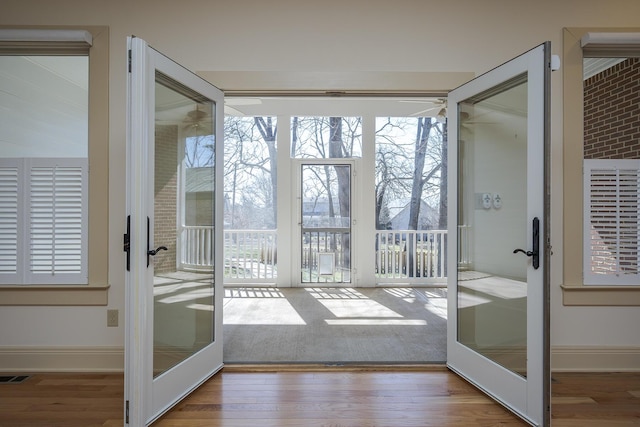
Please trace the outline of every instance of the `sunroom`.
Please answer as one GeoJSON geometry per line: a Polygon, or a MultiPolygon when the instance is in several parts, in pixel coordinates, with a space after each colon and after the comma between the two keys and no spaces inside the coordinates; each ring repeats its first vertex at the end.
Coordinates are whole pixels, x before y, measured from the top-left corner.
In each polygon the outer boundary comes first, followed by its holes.
{"type": "MultiPolygon", "coordinates": [[[[224,275],[225,286],[337,286],[360,287],[385,286],[444,286],[446,281],[445,259],[447,236],[446,209],[446,98],[407,96],[334,96],[228,96],[225,100],[224,143],[224,275]]],[[[181,131],[187,134],[184,159],[184,177],[181,190],[186,202],[186,212],[202,212],[203,206],[210,206],[211,189],[201,187],[199,173],[205,173],[213,158],[210,130],[201,120],[207,116],[195,106],[183,119],[181,131]]],[[[208,249],[213,227],[205,219],[212,215],[186,215],[178,221],[181,264],[186,268],[196,270],[211,265],[212,255],[208,249]]]]}

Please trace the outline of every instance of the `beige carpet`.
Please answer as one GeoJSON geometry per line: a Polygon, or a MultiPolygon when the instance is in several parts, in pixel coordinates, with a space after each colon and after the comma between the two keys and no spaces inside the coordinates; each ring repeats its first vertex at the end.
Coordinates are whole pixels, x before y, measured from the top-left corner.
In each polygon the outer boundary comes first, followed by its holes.
{"type": "Polygon", "coordinates": [[[224,363],[317,363],[330,364],[353,363],[440,363],[446,361],[446,289],[439,288],[229,288],[225,290],[224,311],[224,363]]]}

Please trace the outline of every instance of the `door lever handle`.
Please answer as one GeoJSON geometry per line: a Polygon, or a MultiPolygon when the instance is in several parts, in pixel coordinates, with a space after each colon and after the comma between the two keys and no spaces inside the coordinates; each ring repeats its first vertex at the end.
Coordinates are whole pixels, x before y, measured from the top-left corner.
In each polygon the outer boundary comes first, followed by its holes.
{"type": "Polygon", "coordinates": [[[165,246],[160,246],[154,250],[150,250],[148,251],[148,255],[153,256],[155,256],[158,252],[162,250],[167,250],[168,252],[168,248],[165,246]]]}
{"type": "Polygon", "coordinates": [[[169,249],[165,246],[159,246],[158,248],[154,249],[150,249],[150,220],[148,216],[147,219],[147,267],[149,267],[150,263],[149,257],[151,256],[155,256],[159,251],[163,250],[167,250],[169,249]]]}
{"type": "Polygon", "coordinates": [[[516,249],[512,252],[515,254],[520,252],[530,257],[534,255],[534,252],[532,251],[526,251],[522,249],[516,249]]]}
{"type": "Polygon", "coordinates": [[[539,217],[534,217],[532,224],[532,241],[533,247],[531,251],[526,251],[523,249],[516,249],[512,252],[515,254],[520,252],[524,254],[529,257],[532,257],[532,264],[534,269],[538,269],[539,267],[540,252],[539,249],[539,217]]]}

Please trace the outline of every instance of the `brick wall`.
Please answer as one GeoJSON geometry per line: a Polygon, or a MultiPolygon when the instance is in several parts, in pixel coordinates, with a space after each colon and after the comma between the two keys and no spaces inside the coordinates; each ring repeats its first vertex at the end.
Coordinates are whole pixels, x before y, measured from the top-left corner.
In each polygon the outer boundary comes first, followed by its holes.
{"type": "Polygon", "coordinates": [[[635,159],[640,158],[640,58],[630,58],[584,81],[584,159],[635,159]]]}
{"type": "Polygon", "coordinates": [[[155,214],[154,243],[155,247],[166,246],[169,251],[162,251],[155,257],[154,262],[155,273],[163,273],[176,271],[176,256],[177,184],[178,154],[177,150],[178,130],[177,126],[155,126],[155,195],[154,206],[155,214]]]}

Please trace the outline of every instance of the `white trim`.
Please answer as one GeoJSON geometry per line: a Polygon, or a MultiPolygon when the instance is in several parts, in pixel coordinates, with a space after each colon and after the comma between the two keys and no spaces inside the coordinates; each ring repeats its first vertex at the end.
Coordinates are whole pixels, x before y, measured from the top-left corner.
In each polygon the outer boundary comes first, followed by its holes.
{"type": "MultiPolygon", "coordinates": [[[[4,373],[66,372],[119,373],[124,371],[124,348],[119,346],[6,346],[0,348],[0,365],[4,373]]],[[[626,346],[554,346],[552,350],[552,372],[640,372],[640,347],[626,346]]]]}
{"type": "Polygon", "coordinates": [[[554,346],[552,349],[552,372],[640,372],[640,347],[622,346],[554,346]]]}
{"type": "Polygon", "coordinates": [[[124,348],[119,346],[6,346],[0,348],[0,364],[3,372],[19,373],[50,372],[124,372],[124,348]]]}

